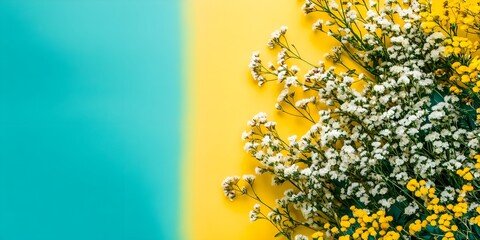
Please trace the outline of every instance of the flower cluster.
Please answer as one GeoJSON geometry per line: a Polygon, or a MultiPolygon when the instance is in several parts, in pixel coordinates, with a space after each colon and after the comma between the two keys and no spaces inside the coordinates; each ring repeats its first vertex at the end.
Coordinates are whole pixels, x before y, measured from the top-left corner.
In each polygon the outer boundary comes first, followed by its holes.
{"type": "Polygon", "coordinates": [[[478,230],[479,224],[480,205],[478,204],[478,200],[475,195],[475,188],[470,182],[465,184],[461,188],[456,190],[456,199],[452,196],[448,199],[438,197],[436,193],[437,192],[435,187],[423,180],[419,181],[412,179],[407,185],[407,189],[413,193],[416,197],[421,199],[422,204],[426,209],[423,220],[419,218],[415,219],[409,226],[409,233],[414,236],[423,236],[431,232],[435,232],[437,236],[443,236],[443,239],[462,239],[477,238],[476,234],[468,234],[468,232],[478,230]]]}
{"type": "Polygon", "coordinates": [[[390,223],[394,220],[392,216],[386,216],[386,212],[383,210],[378,210],[376,213],[372,214],[362,209],[357,209],[354,205],[350,209],[352,213],[352,217],[345,215],[340,218],[340,229],[337,227],[332,227],[330,223],[326,223],[323,227],[325,231],[320,231],[313,234],[312,237],[315,240],[323,240],[335,234],[338,235],[338,239],[342,239],[346,240],[353,239],[368,239],[371,237],[386,240],[395,240],[400,238],[400,233],[404,228],[401,226],[392,227],[390,223]]]}
{"type": "Polygon", "coordinates": [[[284,87],[277,99],[276,110],[305,119],[311,128],[301,135],[282,138],[276,128],[276,122],[268,120],[266,113],[260,113],[247,123],[251,128],[243,134],[245,150],[259,162],[255,174],[271,174],[273,185],[284,185],[290,188],[271,206],[264,202],[254,190],[254,176],[243,177],[246,183],[243,187],[239,177],[227,177],[223,184],[224,194],[232,200],[238,195],[247,195],[265,206],[265,215],[257,205],[250,213],[250,220],[264,219],[273,224],[281,235],[289,239],[310,239],[298,233],[298,228],[310,229],[313,239],[470,239],[480,238],[480,193],[477,189],[480,184],[480,97],[480,56],[477,52],[480,45],[474,38],[480,33],[480,20],[477,15],[480,10],[480,2],[448,1],[437,10],[428,2],[414,0],[401,2],[387,0],[382,3],[353,0],[306,0],[303,9],[305,13],[323,16],[313,26],[314,31],[320,31],[337,40],[338,45],[317,64],[302,58],[298,49],[287,41],[287,28],[283,27],[272,34],[267,46],[279,49],[277,63],[262,64],[259,52],[254,52],[250,66],[253,78],[261,85],[268,82],[276,82],[284,87]],[[311,67],[302,76],[295,62],[311,67]],[[345,64],[347,58],[355,64],[345,64]],[[300,99],[298,92],[304,93],[300,99]]]}

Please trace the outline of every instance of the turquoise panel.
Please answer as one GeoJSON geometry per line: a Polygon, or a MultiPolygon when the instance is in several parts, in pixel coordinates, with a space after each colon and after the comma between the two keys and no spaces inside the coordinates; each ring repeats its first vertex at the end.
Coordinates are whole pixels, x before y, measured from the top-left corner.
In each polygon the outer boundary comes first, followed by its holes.
{"type": "Polygon", "coordinates": [[[178,239],[178,191],[180,82],[179,1],[161,0],[1,0],[0,5],[0,240],[85,240],[108,239],[117,240],[178,239]]]}

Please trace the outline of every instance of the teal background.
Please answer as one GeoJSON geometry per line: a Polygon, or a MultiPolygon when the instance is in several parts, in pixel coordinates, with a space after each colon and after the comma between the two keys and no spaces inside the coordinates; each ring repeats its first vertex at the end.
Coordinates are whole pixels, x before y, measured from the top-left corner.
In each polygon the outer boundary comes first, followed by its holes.
{"type": "Polygon", "coordinates": [[[179,126],[181,101],[180,82],[180,30],[179,1],[160,0],[0,0],[0,240],[64,240],[127,239],[132,240],[155,239],[178,239],[178,202],[179,126]]]}

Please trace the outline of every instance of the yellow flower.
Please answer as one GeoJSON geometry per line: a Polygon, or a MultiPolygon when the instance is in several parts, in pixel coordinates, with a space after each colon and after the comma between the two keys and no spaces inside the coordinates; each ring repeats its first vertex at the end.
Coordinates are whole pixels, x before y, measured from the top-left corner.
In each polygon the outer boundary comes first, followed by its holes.
{"type": "Polygon", "coordinates": [[[473,180],[474,177],[473,176],[471,172],[466,173],[463,177],[465,180],[469,181],[473,180]]]}
{"type": "Polygon", "coordinates": [[[443,236],[448,237],[454,237],[454,234],[452,232],[448,232],[443,236]]]}
{"type": "Polygon", "coordinates": [[[475,190],[473,189],[475,188],[471,185],[463,185],[462,188],[463,191],[468,192],[475,190]]]}
{"type": "Polygon", "coordinates": [[[319,238],[324,236],[324,233],[322,232],[315,232],[312,236],[312,238],[319,238]]]}
{"type": "Polygon", "coordinates": [[[352,224],[348,221],[342,221],[341,220],[340,225],[345,228],[349,228],[351,225],[352,224]]]}
{"type": "Polygon", "coordinates": [[[458,169],[456,172],[459,176],[464,178],[465,180],[470,181],[474,179],[472,178],[474,178],[472,173],[470,172],[471,168],[467,167],[463,169],[458,169]]]}
{"type": "Polygon", "coordinates": [[[457,73],[459,74],[470,73],[472,70],[468,67],[463,65],[461,66],[457,69],[457,73]]]}
{"type": "Polygon", "coordinates": [[[414,191],[419,187],[419,184],[416,179],[411,179],[407,184],[407,188],[408,190],[413,192],[414,191]]]}

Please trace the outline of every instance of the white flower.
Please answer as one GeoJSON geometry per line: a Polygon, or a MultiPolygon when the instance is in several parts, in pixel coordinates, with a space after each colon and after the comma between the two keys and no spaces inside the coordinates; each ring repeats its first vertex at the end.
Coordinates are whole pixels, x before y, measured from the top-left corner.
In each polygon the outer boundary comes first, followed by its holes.
{"type": "Polygon", "coordinates": [[[295,76],[291,76],[286,78],[285,86],[288,87],[293,86],[291,85],[295,86],[298,86],[297,82],[298,84],[297,77],[295,76]]]}
{"type": "Polygon", "coordinates": [[[262,139],[262,146],[267,146],[271,144],[272,140],[269,135],[265,135],[262,139]]]}
{"type": "Polygon", "coordinates": [[[411,215],[416,213],[419,207],[416,202],[412,202],[405,208],[404,213],[407,215],[411,215]]]}
{"type": "Polygon", "coordinates": [[[261,150],[257,152],[256,152],[254,156],[255,158],[260,160],[261,159],[263,158],[264,154],[265,153],[261,150]]]}
{"type": "Polygon", "coordinates": [[[357,17],[357,12],[355,10],[351,10],[346,13],[346,17],[351,21],[355,20],[357,17]]]}
{"type": "Polygon", "coordinates": [[[309,240],[309,238],[304,235],[299,234],[297,235],[296,235],[294,239],[297,240],[309,240]]]}
{"type": "Polygon", "coordinates": [[[287,89],[283,89],[277,98],[277,102],[283,102],[286,98],[289,92],[289,90],[287,89]]]}
{"type": "Polygon", "coordinates": [[[293,145],[296,143],[297,137],[296,135],[291,135],[293,136],[288,137],[289,144],[292,146],[293,145]]]}
{"type": "Polygon", "coordinates": [[[292,165],[284,169],[284,175],[288,177],[289,176],[293,175],[294,173],[298,172],[298,166],[296,165],[292,165]]]}
{"type": "Polygon", "coordinates": [[[300,68],[298,66],[294,65],[289,69],[294,73],[292,74],[294,74],[298,73],[300,70],[300,68]]]}
{"type": "Polygon", "coordinates": [[[310,176],[312,174],[312,170],[310,168],[306,168],[302,170],[301,169],[301,174],[305,176],[310,176]]]}
{"type": "Polygon", "coordinates": [[[258,218],[258,212],[254,210],[251,210],[249,214],[250,220],[250,222],[253,222],[257,220],[258,218]]]}
{"type": "Polygon", "coordinates": [[[270,48],[274,48],[277,43],[280,39],[280,37],[284,36],[288,28],[286,26],[282,26],[279,30],[274,31],[271,35],[271,37],[267,44],[270,48]]]}
{"type": "Polygon", "coordinates": [[[272,121],[268,121],[263,125],[267,128],[274,128],[276,126],[276,122],[272,121]]]}
{"type": "Polygon", "coordinates": [[[321,19],[318,20],[313,24],[312,28],[315,32],[315,30],[319,30],[319,31],[323,30],[323,25],[324,21],[321,19]]]}
{"type": "Polygon", "coordinates": [[[329,3],[329,8],[331,8],[333,10],[337,10],[339,6],[338,5],[335,0],[331,0],[329,3]]]}
{"type": "Polygon", "coordinates": [[[243,175],[242,177],[244,181],[245,181],[250,184],[254,184],[253,183],[255,180],[255,176],[253,175],[243,175]]]}
{"type": "Polygon", "coordinates": [[[233,187],[233,186],[237,184],[240,178],[237,176],[226,177],[225,179],[222,183],[222,187],[224,192],[224,195],[230,199],[232,202],[236,196],[236,192],[233,187]]]}
{"type": "Polygon", "coordinates": [[[375,85],[374,87],[374,91],[380,93],[380,94],[384,92],[385,91],[385,87],[382,85],[375,85]]]}

